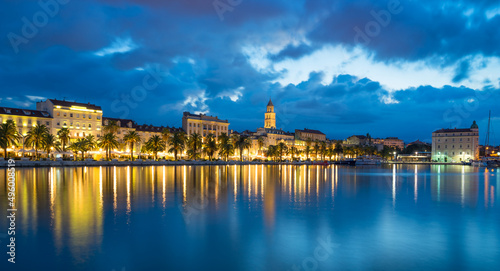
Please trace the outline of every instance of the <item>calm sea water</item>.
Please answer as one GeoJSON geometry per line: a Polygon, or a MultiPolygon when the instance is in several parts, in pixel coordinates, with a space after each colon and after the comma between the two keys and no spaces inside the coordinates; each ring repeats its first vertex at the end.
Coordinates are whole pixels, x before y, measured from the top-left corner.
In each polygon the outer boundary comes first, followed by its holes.
{"type": "Polygon", "coordinates": [[[301,270],[500,270],[500,169],[490,170],[459,166],[424,166],[406,165],[375,167],[270,166],[169,166],[147,167],[96,167],[17,169],[16,265],[8,264],[6,255],[7,205],[5,169],[0,169],[0,192],[2,257],[1,270],[301,270]]]}

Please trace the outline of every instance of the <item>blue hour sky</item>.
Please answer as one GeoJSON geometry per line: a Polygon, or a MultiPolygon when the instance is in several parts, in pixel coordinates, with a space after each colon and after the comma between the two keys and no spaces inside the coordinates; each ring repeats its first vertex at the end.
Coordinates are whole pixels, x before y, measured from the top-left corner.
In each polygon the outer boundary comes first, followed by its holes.
{"type": "Polygon", "coordinates": [[[492,110],[494,130],[500,123],[500,2],[490,0],[437,1],[433,0],[338,1],[320,0],[173,0],[165,1],[143,0],[48,0],[36,1],[4,0],[0,12],[0,82],[2,91],[0,106],[33,108],[39,99],[55,98],[102,105],[106,117],[133,118],[141,124],[181,126],[182,111],[201,112],[230,120],[230,128],[240,131],[263,126],[265,107],[270,97],[276,107],[278,127],[290,131],[306,128],[322,130],[329,138],[342,139],[354,134],[370,134],[375,137],[397,136],[408,142],[419,139],[429,141],[433,130],[452,127],[469,127],[474,119],[479,123],[482,144],[486,130],[488,110],[492,110]]]}

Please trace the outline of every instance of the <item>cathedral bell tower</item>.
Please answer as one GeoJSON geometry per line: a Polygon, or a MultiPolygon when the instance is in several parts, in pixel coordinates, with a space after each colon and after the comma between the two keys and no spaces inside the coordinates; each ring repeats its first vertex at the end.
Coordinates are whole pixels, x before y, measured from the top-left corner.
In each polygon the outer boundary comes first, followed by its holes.
{"type": "Polygon", "coordinates": [[[274,111],[274,106],[270,98],[268,105],[267,103],[267,110],[265,114],[265,124],[264,128],[267,128],[276,129],[276,120],[275,115],[276,115],[274,111]]]}

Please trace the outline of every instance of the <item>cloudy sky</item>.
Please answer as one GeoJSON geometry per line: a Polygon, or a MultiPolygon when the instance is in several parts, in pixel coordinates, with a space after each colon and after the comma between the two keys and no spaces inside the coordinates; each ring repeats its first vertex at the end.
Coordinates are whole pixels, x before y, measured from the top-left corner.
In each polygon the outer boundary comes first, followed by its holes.
{"type": "Polygon", "coordinates": [[[235,130],[255,129],[263,126],[265,107],[271,96],[276,107],[278,127],[290,131],[303,128],[320,129],[330,138],[340,139],[355,134],[370,134],[375,137],[397,136],[408,142],[418,139],[430,141],[432,131],[444,127],[467,127],[477,119],[484,141],[488,112],[492,109],[494,129],[500,129],[500,2],[493,0],[421,0],[417,1],[317,0],[122,0],[44,0],[38,1],[4,0],[0,12],[0,82],[2,91],[0,106],[34,108],[36,100],[53,98],[95,103],[103,107],[104,115],[110,117],[132,118],[139,123],[180,126],[182,111],[200,112],[228,119],[235,130]]]}

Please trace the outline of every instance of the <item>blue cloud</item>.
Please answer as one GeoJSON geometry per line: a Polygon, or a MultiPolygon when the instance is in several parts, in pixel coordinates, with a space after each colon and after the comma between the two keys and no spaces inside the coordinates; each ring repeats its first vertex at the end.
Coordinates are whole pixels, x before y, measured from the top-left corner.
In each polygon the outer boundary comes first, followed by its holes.
{"type": "MultiPolygon", "coordinates": [[[[275,82],[287,71],[272,70],[272,64],[306,57],[328,46],[344,46],[348,49],[356,46],[354,27],[365,30],[368,23],[378,20],[373,15],[387,9],[388,0],[331,1],[327,0],[307,1],[263,0],[242,2],[226,13],[222,22],[211,1],[199,0],[147,1],[133,0],[69,1],[26,43],[19,44],[17,54],[7,38],[0,41],[0,82],[4,91],[0,106],[33,105],[34,101],[26,96],[70,99],[100,104],[109,117],[122,117],[123,111],[117,109],[116,100],[121,106],[131,95],[131,91],[142,84],[155,68],[161,75],[154,88],[147,90],[144,99],[128,107],[128,116],[141,122],[179,126],[183,110],[207,110],[211,114],[230,120],[232,128],[238,130],[254,129],[263,125],[265,105],[270,96],[277,107],[279,126],[286,130],[305,127],[319,129],[332,138],[344,138],[350,135],[369,132],[375,136],[399,136],[407,140],[429,139],[431,130],[461,123],[464,127],[474,119],[484,121],[487,109],[494,108],[499,98],[498,82],[485,82],[486,87],[480,90],[448,86],[441,87],[419,86],[395,92],[388,90],[374,78],[359,77],[354,74],[338,74],[328,79],[319,66],[303,82],[283,86],[275,82]],[[256,70],[241,48],[251,45],[269,48],[277,54],[267,55],[271,68],[256,70]],[[233,90],[239,90],[238,99],[226,98],[233,90]],[[115,53],[97,57],[104,47],[115,53]],[[128,42],[116,43],[121,38],[128,42]]],[[[425,64],[445,69],[459,64],[452,82],[467,80],[477,67],[470,64],[471,56],[500,57],[500,16],[489,17],[485,14],[497,5],[497,1],[401,1],[402,13],[391,15],[390,22],[363,47],[379,61],[404,63],[436,59],[425,64]]],[[[7,37],[9,33],[22,34],[24,16],[31,21],[34,14],[43,10],[36,1],[6,1],[0,12],[0,35],[7,37]]]]}

